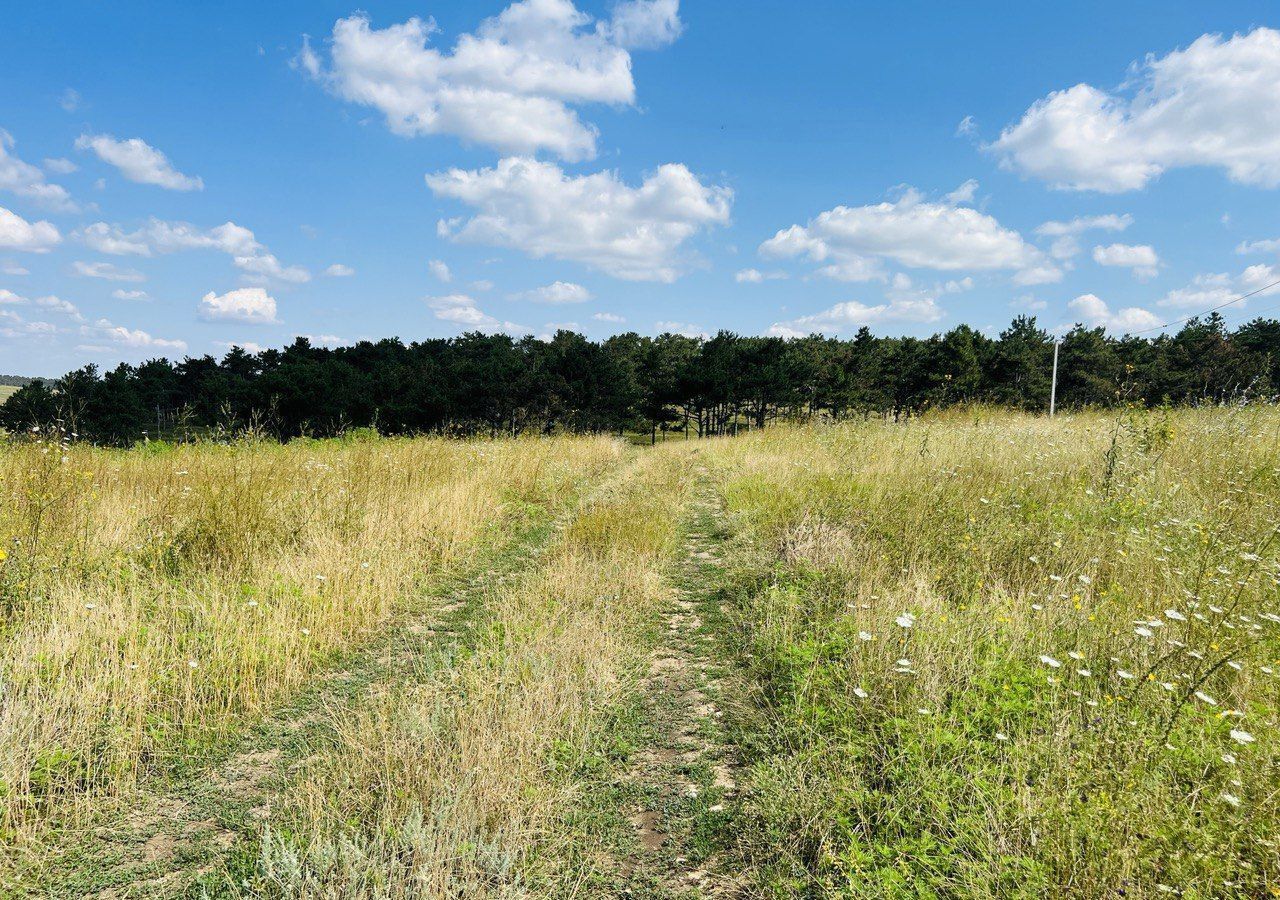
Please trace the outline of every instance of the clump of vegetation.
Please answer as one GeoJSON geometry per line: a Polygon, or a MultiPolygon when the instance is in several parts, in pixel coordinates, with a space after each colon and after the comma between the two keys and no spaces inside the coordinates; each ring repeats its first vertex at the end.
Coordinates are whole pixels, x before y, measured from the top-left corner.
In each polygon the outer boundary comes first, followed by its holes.
{"type": "Polygon", "coordinates": [[[746,666],[759,692],[737,723],[752,764],[751,789],[735,846],[759,893],[775,896],[1262,896],[1280,884],[1280,793],[1280,544],[1280,418],[1272,408],[1031,419],[996,412],[943,416],[904,427],[867,424],[824,430],[781,430],[715,446],[732,521],[747,539],[727,595],[734,605],[746,666]]]}

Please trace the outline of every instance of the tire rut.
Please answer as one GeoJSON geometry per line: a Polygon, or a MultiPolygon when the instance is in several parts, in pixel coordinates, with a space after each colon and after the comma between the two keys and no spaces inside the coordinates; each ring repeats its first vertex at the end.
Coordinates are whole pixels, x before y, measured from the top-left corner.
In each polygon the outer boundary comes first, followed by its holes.
{"type": "Polygon", "coordinates": [[[332,742],[335,724],[382,683],[426,677],[467,645],[488,594],[529,567],[572,511],[551,522],[545,521],[513,530],[457,572],[443,575],[427,596],[381,627],[376,640],[343,655],[334,668],[315,677],[314,683],[255,725],[222,760],[184,777],[156,781],[112,802],[109,811],[35,867],[20,871],[17,889],[3,896],[108,900],[187,896],[197,883],[222,877],[229,855],[254,853],[273,798],[305,761],[332,742]]]}
{"type": "Polygon", "coordinates": [[[717,835],[729,825],[738,791],[738,761],[723,732],[721,702],[730,672],[717,659],[715,638],[708,624],[715,604],[714,589],[723,565],[716,533],[721,512],[706,488],[707,473],[700,469],[691,474],[700,484],[692,502],[684,556],[673,576],[673,595],[663,614],[662,631],[641,686],[652,735],[651,744],[634,754],[625,778],[640,801],[629,815],[637,848],[621,867],[625,893],[637,896],[694,897],[728,897],[737,893],[733,878],[718,870],[717,835]]]}

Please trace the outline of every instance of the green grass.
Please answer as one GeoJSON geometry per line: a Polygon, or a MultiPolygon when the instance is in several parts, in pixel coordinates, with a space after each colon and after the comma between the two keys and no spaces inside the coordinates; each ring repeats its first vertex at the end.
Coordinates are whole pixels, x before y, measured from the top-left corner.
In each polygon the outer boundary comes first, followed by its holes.
{"type": "Polygon", "coordinates": [[[736,853],[759,895],[867,898],[932,897],[1270,896],[1279,885],[1277,771],[1280,760],[1280,639],[1275,526],[1280,507],[1275,411],[1244,410],[1058,419],[943,420],[907,428],[870,425],[823,431],[779,431],[717,447],[730,469],[722,487],[743,543],[722,592],[738,623],[728,636],[756,689],[735,725],[752,767],[736,853]]]}

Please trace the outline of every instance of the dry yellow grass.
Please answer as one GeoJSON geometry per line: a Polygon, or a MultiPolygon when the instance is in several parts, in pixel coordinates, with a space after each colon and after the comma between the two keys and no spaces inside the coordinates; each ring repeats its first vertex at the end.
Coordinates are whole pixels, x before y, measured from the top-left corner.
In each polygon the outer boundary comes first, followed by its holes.
{"type": "Polygon", "coordinates": [[[72,812],[79,800],[128,788],[144,770],[177,753],[197,756],[233,726],[298,688],[332,652],[365,638],[432,573],[466,555],[482,537],[532,503],[553,504],[583,478],[593,478],[619,460],[620,447],[608,439],[471,442],[396,440],[235,444],[111,451],[59,444],[56,435],[40,443],[0,446],[0,600],[4,639],[0,652],[0,820],[8,840],[19,840],[46,812],[72,812]]]}
{"type": "Polygon", "coordinates": [[[393,686],[345,728],[337,749],[318,758],[301,776],[265,846],[260,879],[249,891],[252,896],[378,898],[515,897],[556,881],[556,863],[568,839],[559,826],[580,785],[556,771],[555,759],[570,769],[598,735],[611,708],[636,682],[637,667],[645,652],[642,636],[669,589],[662,576],[674,550],[686,481],[671,455],[652,454],[590,501],[537,566],[512,587],[492,592],[485,629],[473,652],[449,666],[425,674],[422,683],[393,686]]]}

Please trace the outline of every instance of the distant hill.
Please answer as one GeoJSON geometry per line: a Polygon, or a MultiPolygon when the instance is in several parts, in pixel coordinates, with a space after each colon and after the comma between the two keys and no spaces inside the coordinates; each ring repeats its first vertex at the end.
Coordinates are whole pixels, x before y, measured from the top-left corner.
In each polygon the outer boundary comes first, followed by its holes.
{"type": "Polygon", "coordinates": [[[2,404],[14,393],[21,387],[26,385],[37,379],[24,376],[0,375],[0,404],[2,404]]]}

